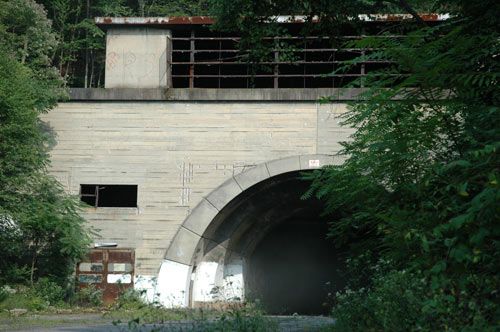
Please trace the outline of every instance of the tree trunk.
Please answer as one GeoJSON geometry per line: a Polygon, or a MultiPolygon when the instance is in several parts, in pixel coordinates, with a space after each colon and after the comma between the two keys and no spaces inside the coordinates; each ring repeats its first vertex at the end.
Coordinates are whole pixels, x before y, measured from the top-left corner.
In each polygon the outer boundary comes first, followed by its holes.
{"type": "Polygon", "coordinates": [[[94,52],[95,51],[91,50],[90,55],[90,76],[89,87],[91,88],[93,86],[94,76],[94,68],[95,70],[94,61],[94,52]]]}
{"type": "Polygon", "coordinates": [[[29,36],[25,35],[23,48],[23,52],[21,60],[21,63],[24,64],[27,56],[28,48],[28,37],[29,36]]]}
{"type": "MultiPolygon", "coordinates": [[[[84,84],[84,88],[86,88],[88,87],[89,61],[89,55],[88,44],[85,50],[85,75],[84,80],[85,78],[84,84]]],[[[87,0],[86,5],[87,5],[86,12],[86,19],[89,19],[90,5],[90,0],[87,0]]],[[[88,43],[88,32],[85,33],[86,42],[88,43]]]]}
{"type": "Polygon", "coordinates": [[[37,250],[35,250],[32,257],[31,265],[30,278],[30,283],[32,287],[34,284],[34,275],[36,262],[37,256],[38,255],[37,250]]]}

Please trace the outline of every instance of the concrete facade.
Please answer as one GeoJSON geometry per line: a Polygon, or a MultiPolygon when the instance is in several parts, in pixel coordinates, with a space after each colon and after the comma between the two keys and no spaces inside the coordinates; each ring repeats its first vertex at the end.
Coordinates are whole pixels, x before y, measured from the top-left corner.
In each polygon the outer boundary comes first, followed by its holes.
{"type": "MultiPolygon", "coordinates": [[[[42,118],[55,132],[57,143],[51,152],[51,171],[70,193],[77,195],[81,183],[138,184],[138,208],[86,208],[84,216],[101,235],[95,242],[116,242],[119,247],[135,248],[136,255],[137,287],[148,289],[150,298],[155,293],[162,293],[162,302],[167,305],[188,305],[187,294],[195,249],[199,244],[200,237],[211,221],[226,204],[239,194],[259,182],[285,172],[315,168],[338,161],[331,158],[340,148],[339,141],[346,140],[351,131],[340,126],[341,116],[346,110],[346,103],[320,104],[313,101],[295,102],[291,101],[267,102],[243,101],[238,102],[194,101],[189,102],[173,101],[64,102],[42,118]],[[159,276],[161,282],[152,282],[159,276]]],[[[215,278],[214,265],[208,260],[200,269],[215,278]]],[[[193,291],[200,299],[208,286],[198,283],[193,291]]],[[[241,265],[229,262],[225,268],[236,270],[241,269],[241,265]]],[[[238,275],[230,284],[238,284],[238,275]]]]}
{"type": "MultiPolygon", "coordinates": [[[[135,287],[147,290],[147,298],[157,300],[167,306],[186,306],[226,299],[241,300],[245,298],[247,260],[264,235],[283,220],[318,211],[317,207],[299,202],[298,183],[290,184],[291,173],[296,181],[298,172],[343,162],[336,154],[352,131],[339,125],[346,110],[346,101],[356,100],[364,90],[351,88],[279,88],[239,89],[219,83],[217,88],[196,84],[195,69],[207,56],[200,53],[214,51],[203,46],[211,37],[195,38],[197,26],[188,37],[178,37],[184,21],[157,18],[145,21],[141,18],[104,18],[101,23],[106,29],[105,89],[70,89],[71,102],[63,103],[42,118],[55,133],[56,144],[51,152],[51,171],[70,193],[79,195],[81,185],[137,185],[137,208],[88,207],[83,212],[84,217],[99,234],[95,243],[116,243],[119,248],[135,249],[135,287]],[[175,53],[179,64],[188,60],[179,56],[179,51],[189,55],[189,88],[173,88],[173,73],[175,53]],[[185,47],[174,51],[174,39],[185,47]],[[318,103],[327,96],[329,103],[318,103]],[[176,39],[172,37],[172,31],[177,32],[176,39]]],[[[218,47],[221,54],[222,41],[218,47]]]]}
{"type": "Polygon", "coordinates": [[[133,28],[115,28],[107,30],[106,42],[105,88],[157,88],[170,86],[169,61],[170,54],[169,49],[171,42],[171,31],[164,29],[144,28],[137,27],[133,28]]]}

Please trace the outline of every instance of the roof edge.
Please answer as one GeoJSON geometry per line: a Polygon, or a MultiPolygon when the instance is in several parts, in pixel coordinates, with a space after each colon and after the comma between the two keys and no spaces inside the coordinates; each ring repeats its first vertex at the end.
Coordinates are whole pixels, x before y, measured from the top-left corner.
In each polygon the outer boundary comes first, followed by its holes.
{"type": "MultiPolygon", "coordinates": [[[[104,26],[109,25],[148,25],[152,26],[177,25],[210,25],[215,23],[215,18],[208,16],[169,16],[165,17],[94,17],[95,24],[104,26]]],[[[409,14],[365,14],[357,16],[360,20],[368,22],[388,22],[408,20],[413,19],[413,16],[409,14]]],[[[278,23],[289,24],[305,23],[308,17],[299,15],[297,16],[283,15],[271,18],[270,20],[278,23]]],[[[420,17],[425,21],[430,22],[444,21],[450,18],[450,14],[426,13],[419,13],[420,17]]],[[[313,21],[318,19],[317,17],[313,17],[313,21]]]]}

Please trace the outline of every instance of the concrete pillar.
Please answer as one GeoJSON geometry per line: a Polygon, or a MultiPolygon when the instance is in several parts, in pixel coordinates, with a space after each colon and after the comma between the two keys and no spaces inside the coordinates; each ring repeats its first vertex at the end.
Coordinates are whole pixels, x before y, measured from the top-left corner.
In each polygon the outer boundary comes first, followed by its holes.
{"type": "Polygon", "coordinates": [[[123,28],[111,28],[107,30],[106,45],[105,88],[166,88],[171,87],[171,74],[170,70],[172,42],[170,30],[138,27],[127,27],[123,28]]]}

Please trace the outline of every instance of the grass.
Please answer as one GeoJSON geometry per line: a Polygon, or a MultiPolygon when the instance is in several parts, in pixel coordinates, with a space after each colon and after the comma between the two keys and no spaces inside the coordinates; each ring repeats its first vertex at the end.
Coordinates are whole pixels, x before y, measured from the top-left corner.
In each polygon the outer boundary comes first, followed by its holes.
{"type": "Polygon", "coordinates": [[[170,309],[162,307],[155,303],[151,304],[144,303],[140,294],[132,290],[125,293],[111,306],[91,305],[84,307],[74,305],[75,301],[71,302],[73,305],[60,301],[52,305],[28,288],[22,288],[0,300],[0,331],[7,330],[44,328],[49,329],[54,327],[67,325],[76,326],[108,325],[110,324],[119,325],[121,330],[138,331],[146,324],[149,329],[152,325],[155,331],[182,331],[186,332],[217,331],[265,332],[277,330],[277,322],[265,316],[263,312],[253,304],[241,305],[226,305],[216,308],[202,308],[194,309],[184,308],[170,309]],[[26,308],[27,312],[17,316],[9,310],[26,308]]]}
{"type": "Polygon", "coordinates": [[[106,324],[110,321],[101,317],[103,316],[99,314],[88,315],[90,314],[79,314],[75,315],[59,314],[54,315],[46,312],[44,313],[35,313],[31,312],[21,316],[16,317],[5,311],[0,313],[0,331],[8,331],[22,329],[42,328],[49,329],[57,326],[72,325],[86,326],[100,324],[106,324]]]}

